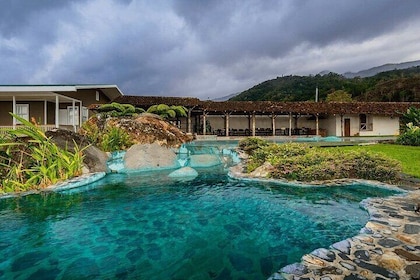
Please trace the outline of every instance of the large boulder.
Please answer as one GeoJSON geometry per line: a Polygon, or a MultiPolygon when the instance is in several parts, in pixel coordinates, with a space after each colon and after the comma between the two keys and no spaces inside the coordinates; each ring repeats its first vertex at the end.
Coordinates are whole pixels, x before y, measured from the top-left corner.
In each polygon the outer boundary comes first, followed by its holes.
{"type": "Polygon", "coordinates": [[[95,146],[92,145],[88,142],[87,138],[79,134],[69,130],[57,129],[46,132],[46,136],[51,138],[54,143],[61,148],[70,150],[74,151],[75,147],[75,143],[79,149],[85,148],[83,151],[84,157],[84,163],[88,170],[88,172],[107,172],[107,165],[108,155],[95,146]],[[87,148],[84,147],[88,146],[87,148]]]}
{"type": "Polygon", "coordinates": [[[166,147],[161,146],[155,142],[151,144],[136,144],[130,147],[127,151],[124,157],[125,167],[126,171],[141,171],[145,170],[166,169],[176,168],[180,166],[179,165],[176,154],[173,150],[166,147]]]}

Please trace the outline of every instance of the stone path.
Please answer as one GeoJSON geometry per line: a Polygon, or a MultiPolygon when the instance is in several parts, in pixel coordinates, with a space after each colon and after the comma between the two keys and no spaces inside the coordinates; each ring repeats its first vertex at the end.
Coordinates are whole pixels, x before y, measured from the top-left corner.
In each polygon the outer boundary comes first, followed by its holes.
{"type": "Polygon", "coordinates": [[[387,198],[366,199],[362,204],[368,211],[370,215],[370,219],[358,235],[334,244],[329,249],[321,248],[303,256],[301,263],[292,264],[285,267],[270,277],[269,280],[291,279],[295,280],[312,279],[327,280],[344,279],[348,280],[375,279],[420,279],[420,214],[414,211],[415,206],[420,202],[420,189],[408,193],[403,196],[395,196],[387,198]]]}

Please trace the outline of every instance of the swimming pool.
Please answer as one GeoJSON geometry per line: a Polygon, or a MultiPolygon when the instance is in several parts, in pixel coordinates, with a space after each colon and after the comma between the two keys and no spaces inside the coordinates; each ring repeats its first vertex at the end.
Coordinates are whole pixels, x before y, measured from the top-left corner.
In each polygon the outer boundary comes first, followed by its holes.
{"type": "Polygon", "coordinates": [[[119,279],[258,279],[265,279],[281,267],[300,260],[302,255],[320,247],[326,247],[335,242],[357,234],[368,219],[367,213],[359,207],[359,202],[366,197],[392,195],[396,191],[360,185],[344,187],[293,187],[264,182],[245,182],[228,178],[222,166],[198,170],[200,176],[186,183],[166,177],[170,171],[119,175],[114,174],[88,186],[68,191],[0,200],[0,277],[7,279],[75,279],[86,278],[119,279]]]}

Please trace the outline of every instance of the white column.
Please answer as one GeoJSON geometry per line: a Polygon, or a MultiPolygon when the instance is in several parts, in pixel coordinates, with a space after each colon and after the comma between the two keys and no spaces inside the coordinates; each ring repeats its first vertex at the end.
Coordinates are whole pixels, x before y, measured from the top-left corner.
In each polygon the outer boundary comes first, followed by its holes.
{"type": "Polygon", "coordinates": [[[228,136],[229,136],[229,115],[230,115],[229,113],[225,113],[225,135],[228,136]]]}
{"type": "Polygon", "coordinates": [[[292,136],[292,113],[289,113],[289,136],[292,136]]]}
{"type": "Polygon", "coordinates": [[[47,125],[47,116],[48,118],[47,111],[48,107],[47,106],[47,100],[44,100],[44,125],[47,125]]]}
{"type": "MultiPolygon", "coordinates": [[[[12,107],[12,112],[15,116],[16,114],[16,98],[17,97],[13,96],[12,106],[13,108],[12,107]]],[[[12,119],[13,129],[17,128],[16,127],[16,118],[13,117],[12,119]]]]}
{"type": "Polygon", "coordinates": [[[206,116],[207,116],[206,112],[203,112],[203,135],[206,135],[206,116]]]}
{"type": "Polygon", "coordinates": [[[272,134],[273,136],[277,135],[275,134],[276,130],[276,126],[275,122],[276,118],[276,115],[274,113],[271,115],[272,125],[272,134]]]}
{"type": "Polygon", "coordinates": [[[55,127],[58,128],[59,128],[59,98],[60,97],[56,96],[55,101],[55,127]]]}
{"type": "Polygon", "coordinates": [[[79,120],[78,125],[80,129],[81,126],[83,121],[82,117],[83,113],[82,103],[80,100],[79,105],[79,120]]]}

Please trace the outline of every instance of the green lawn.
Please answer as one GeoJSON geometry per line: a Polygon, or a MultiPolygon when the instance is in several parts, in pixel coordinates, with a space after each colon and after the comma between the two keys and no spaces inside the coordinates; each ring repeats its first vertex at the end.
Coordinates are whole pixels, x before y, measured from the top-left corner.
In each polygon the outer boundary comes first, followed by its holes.
{"type": "Polygon", "coordinates": [[[331,149],[354,150],[363,149],[374,152],[379,152],[384,154],[389,157],[397,160],[401,162],[403,171],[405,173],[411,175],[415,177],[420,178],[420,147],[396,145],[390,144],[374,144],[376,145],[356,146],[347,146],[343,147],[327,148],[331,149]]]}

